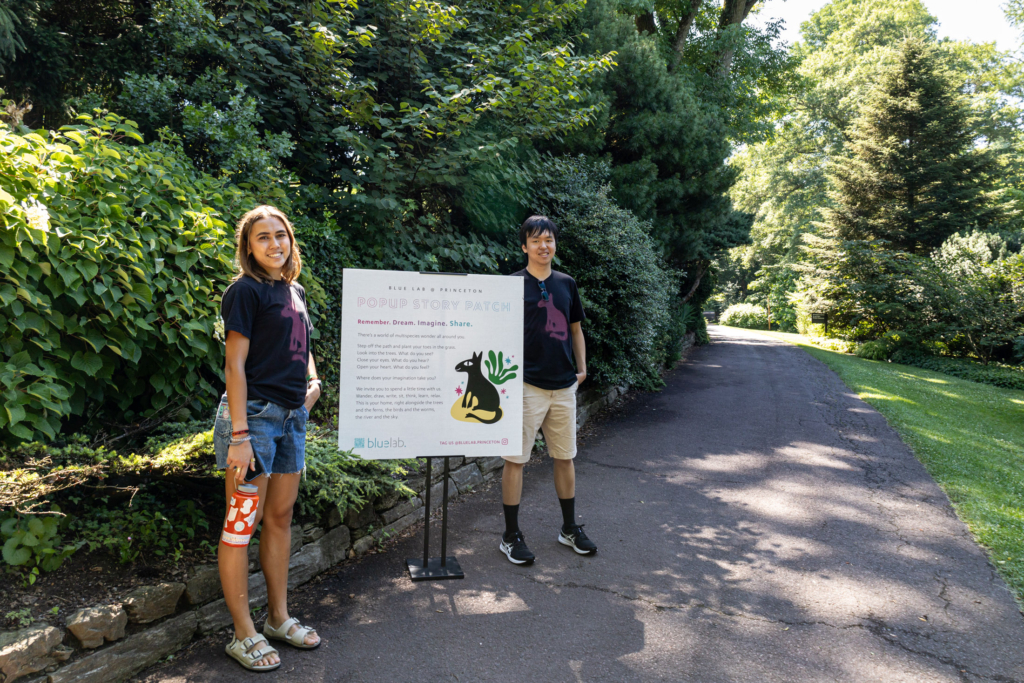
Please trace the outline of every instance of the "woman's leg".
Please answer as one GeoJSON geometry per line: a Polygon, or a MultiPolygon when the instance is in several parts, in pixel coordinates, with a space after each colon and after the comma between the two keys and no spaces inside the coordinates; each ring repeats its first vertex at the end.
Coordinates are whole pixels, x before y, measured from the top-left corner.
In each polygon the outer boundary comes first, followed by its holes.
{"type": "MultiPolygon", "coordinates": [[[[248,548],[228,546],[219,542],[218,547],[218,561],[221,580],[226,603],[234,623],[235,637],[239,640],[254,636],[257,632],[252,621],[248,599],[248,548]]],[[[260,523],[261,514],[267,497],[268,477],[259,477],[253,482],[259,489],[259,501],[256,524],[260,523]]],[[[228,474],[226,478],[226,509],[236,488],[236,479],[228,474]]],[[[254,663],[259,666],[271,665],[280,661],[278,655],[273,653],[254,663]]]]}
{"type": "MultiPolygon", "coordinates": [[[[290,530],[294,505],[297,497],[301,473],[289,474],[271,474],[263,515],[260,549],[260,561],[267,582],[268,600],[268,621],[272,627],[277,628],[289,618],[287,603],[287,588],[291,541],[290,530]]],[[[316,644],[320,638],[313,633],[306,635],[305,642],[310,645],[316,644]]],[[[299,626],[295,625],[288,632],[294,632],[299,626]]]]}

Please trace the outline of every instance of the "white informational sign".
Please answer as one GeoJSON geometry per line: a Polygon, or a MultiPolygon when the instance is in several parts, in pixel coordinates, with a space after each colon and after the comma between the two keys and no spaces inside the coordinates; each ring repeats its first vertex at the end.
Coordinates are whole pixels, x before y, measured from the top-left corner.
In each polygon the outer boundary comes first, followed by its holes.
{"type": "Polygon", "coordinates": [[[474,457],[520,455],[522,438],[523,277],[429,274],[411,272],[345,269],[342,311],[339,419],[339,447],[371,460],[451,455],[474,457]]]}

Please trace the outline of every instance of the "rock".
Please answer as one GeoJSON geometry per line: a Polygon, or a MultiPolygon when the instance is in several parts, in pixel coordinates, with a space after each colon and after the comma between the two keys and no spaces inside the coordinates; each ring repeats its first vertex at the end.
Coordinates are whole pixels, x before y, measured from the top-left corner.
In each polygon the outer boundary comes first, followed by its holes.
{"type": "Polygon", "coordinates": [[[413,525],[424,518],[422,515],[416,512],[412,512],[380,530],[373,535],[379,539],[385,539],[390,538],[413,525]]]}
{"type": "Polygon", "coordinates": [[[0,634],[0,681],[8,683],[26,675],[44,670],[49,666],[66,660],[71,652],[62,647],[63,633],[55,627],[43,624],[0,634]]]}
{"type": "Polygon", "coordinates": [[[347,511],[345,519],[345,525],[352,531],[358,530],[377,522],[376,517],[372,505],[367,504],[358,511],[351,508],[347,511]]]}
{"type": "Polygon", "coordinates": [[[201,565],[194,568],[192,577],[186,583],[185,595],[190,605],[204,604],[221,596],[222,592],[218,565],[201,565]]]}
{"type": "Polygon", "coordinates": [[[494,457],[474,458],[475,462],[481,473],[485,475],[495,470],[503,468],[504,463],[504,459],[499,456],[494,457]]]}
{"type": "Polygon", "coordinates": [[[49,683],[110,683],[124,680],[188,644],[196,630],[197,624],[196,614],[190,611],[125,639],[120,642],[75,661],[50,675],[49,683]]]}
{"type": "Polygon", "coordinates": [[[113,642],[124,637],[128,618],[124,609],[119,605],[109,605],[76,610],[66,622],[68,629],[78,640],[83,648],[91,649],[103,645],[104,641],[113,642]]]}
{"type": "Polygon", "coordinates": [[[483,478],[478,468],[474,465],[470,464],[463,467],[451,473],[451,477],[457,485],[459,493],[465,493],[474,487],[483,483],[483,478]]]}
{"type": "Polygon", "coordinates": [[[408,487],[417,493],[421,493],[424,489],[425,485],[425,476],[421,474],[407,477],[405,482],[408,487]]]}
{"type": "Polygon", "coordinates": [[[128,614],[129,621],[133,623],[149,623],[163,617],[174,613],[179,599],[186,588],[184,583],[162,583],[155,585],[141,587],[129,593],[123,604],[128,614]]]}
{"type": "Polygon", "coordinates": [[[326,518],[326,525],[328,529],[332,529],[340,525],[343,520],[343,515],[341,510],[336,506],[332,506],[329,511],[326,518]]]}
{"type": "MultiPolygon", "coordinates": [[[[452,471],[462,466],[467,460],[462,456],[449,456],[449,470],[452,471]]],[[[434,465],[443,471],[444,461],[443,459],[436,459],[434,465]]]]}
{"type": "Polygon", "coordinates": [[[322,549],[319,543],[312,543],[305,546],[297,553],[291,557],[289,565],[288,584],[289,590],[307,582],[325,569],[326,565],[322,549]]]}
{"type": "Polygon", "coordinates": [[[374,502],[374,510],[378,512],[384,511],[390,509],[400,502],[401,498],[401,494],[397,491],[391,491],[377,498],[374,502]]]}
{"type": "MultiPolygon", "coordinates": [[[[442,502],[443,488],[443,482],[432,486],[430,491],[431,503],[431,510],[441,507],[442,502]]],[[[449,499],[453,499],[460,495],[456,484],[449,478],[449,489],[448,491],[449,499]]]]}
{"type": "Polygon", "coordinates": [[[339,526],[326,533],[319,542],[322,550],[325,566],[330,567],[345,559],[351,544],[350,530],[344,526],[339,526]]]}
{"type": "MultiPolygon", "coordinates": [[[[431,481],[436,482],[440,481],[444,473],[443,470],[443,459],[439,458],[432,458],[431,467],[431,481]]],[[[420,465],[418,473],[425,476],[426,463],[420,465]]]]}
{"type": "Polygon", "coordinates": [[[318,540],[324,536],[325,532],[323,528],[312,523],[302,526],[302,543],[306,544],[314,542],[318,540]]]}
{"type": "Polygon", "coordinates": [[[296,524],[291,526],[290,530],[291,534],[290,549],[290,554],[295,554],[302,546],[302,527],[296,524]]]}
{"type": "Polygon", "coordinates": [[[376,540],[373,536],[365,536],[357,540],[353,546],[353,550],[356,557],[364,555],[375,546],[376,540]]]}
{"type": "MultiPolygon", "coordinates": [[[[205,605],[195,611],[197,618],[197,627],[200,634],[205,635],[231,625],[232,619],[224,598],[205,605]]],[[[248,594],[250,609],[260,608],[267,604],[267,594],[265,576],[261,572],[249,575],[248,594]]]]}
{"type": "Polygon", "coordinates": [[[381,518],[385,524],[390,524],[396,521],[396,520],[409,514],[423,506],[423,501],[418,497],[414,497],[400,503],[392,508],[381,513],[381,518]]]}

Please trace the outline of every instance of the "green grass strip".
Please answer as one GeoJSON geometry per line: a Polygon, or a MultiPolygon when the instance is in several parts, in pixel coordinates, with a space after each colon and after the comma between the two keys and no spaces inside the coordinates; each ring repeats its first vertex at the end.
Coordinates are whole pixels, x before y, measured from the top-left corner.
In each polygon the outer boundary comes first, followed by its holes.
{"type": "Polygon", "coordinates": [[[1024,607],[1024,391],[998,388],[915,367],[869,360],[816,347],[799,334],[760,332],[797,345],[832,369],[859,397],[879,411],[913,451],[949,498],[960,519],[965,522],[1015,596],[1020,606],[1024,607]]]}

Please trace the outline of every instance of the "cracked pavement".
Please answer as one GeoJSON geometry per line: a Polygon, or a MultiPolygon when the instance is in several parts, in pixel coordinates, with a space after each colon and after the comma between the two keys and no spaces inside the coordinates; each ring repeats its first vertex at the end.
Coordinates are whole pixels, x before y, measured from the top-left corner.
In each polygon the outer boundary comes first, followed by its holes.
{"type": "MultiPolygon", "coordinates": [[[[800,349],[756,333],[712,327],[713,345],[695,350],[687,362],[668,376],[665,391],[637,397],[592,430],[577,456],[577,509],[600,550],[596,557],[581,557],[556,542],[560,515],[547,459],[531,462],[526,471],[521,526],[538,562],[532,567],[512,566],[497,549],[502,524],[499,487],[495,484],[451,504],[449,546],[466,572],[466,580],[411,584],[403,560],[422,552],[421,527],[384,552],[351,562],[294,593],[292,613],[320,630],[325,645],[312,653],[282,647],[283,667],[265,678],[304,681],[527,681],[885,681],[1024,681],[1024,620],[1008,591],[943,494],[881,415],[857,398],[831,371],[800,349]]],[[[222,653],[228,636],[221,634],[198,642],[171,663],[143,674],[146,681],[247,680],[251,677],[222,653]]],[[[436,554],[438,525],[432,524],[436,554]]]]}

